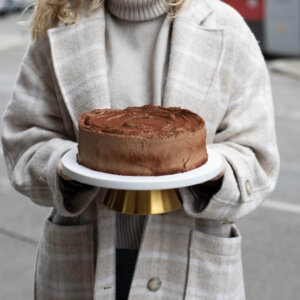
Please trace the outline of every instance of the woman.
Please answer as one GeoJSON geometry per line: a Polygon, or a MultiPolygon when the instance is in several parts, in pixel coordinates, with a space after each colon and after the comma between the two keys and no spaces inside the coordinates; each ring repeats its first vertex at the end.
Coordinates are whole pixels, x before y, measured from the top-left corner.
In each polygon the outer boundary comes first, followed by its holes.
{"type": "Polygon", "coordinates": [[[145,0],[65,1],[50,1],[40,0],[37,4],[33,21],[33,40],[25,53],[12,97],[5,111],[2,133],[3,148],[11,183],[17,190],[31,198],[36,204],[53,207],[51,213],[46,220],[38,250],[35,281],[35,299],[116,299],[135,299],[217,299],[245,299],[241,256],[241,236],[235,224],[236,220],[252,212],[274,188],[278,174],[279,160],[274,124],[273,106],[268,73],[262,54],[253,35],[239,14],[227,5],[217,0],[187,0],[183,1],[145,0]],[[121,215],[106,208],[102,203],[108,189],[88,186],[72,181],[62,174],[60,160],[64,153],[76,146],[78,131],[77,120],[81,112],[99,108],[121,108],[145,104],[178,106],[192,110],[205,118],[207,130],[207,147],[220,153],[224,158],[224,170],[213,182],[179,189],[183,203],[182,209],[166,214],[142,217],[121,215]],[[128,272],[127,282],[123,275],[126,267],[128,272]]]}

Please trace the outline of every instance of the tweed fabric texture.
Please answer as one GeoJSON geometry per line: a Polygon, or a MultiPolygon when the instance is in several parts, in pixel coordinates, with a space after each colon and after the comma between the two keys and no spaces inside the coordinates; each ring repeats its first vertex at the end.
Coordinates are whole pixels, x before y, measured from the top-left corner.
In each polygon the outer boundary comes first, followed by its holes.
{"type": "MultiPolygon", "coordinates": [[[[195,203],[196,199],[187,187],[178,189],[183,201],[183,207],[177,211],[167,214],[147,216],[128,300],[166,299],[245,300],[241,258],[241,236],[235,224],[236,220],[252,212],[274,188],[278,175],[279,159],[275,133],[273,105],[268,72],[261,52],[254,36],[240,15],[226,4],[217,0],[187,0],[173,26],[167,79],[162,105],[167,106],[180,106],[197,112],[205,119],[207,127],[207,143],[209,148],[219,152],[225,158],[226,169],[220,190],[213,195],[205,209],[199,212],[195,203]],[[211,228],[220,228],[221,237],[201,231],[203,218],[210,221],[211,228]],[[154,277],[159,277],[163,285],[155,293],[147,288],[148,281],[154,277]],[[223,235],[223,226],[230,227],[230,235],[223,235]]],[[[10,181],[15,188],[38,204],[53,207],[52,214],[46,221],[37,253],[35,299],[115,299],[115,248],[116,214],[104,206],[103,201],[107,192],[105,188],[93,188],[75,193],[72,208],[67,208],[59,188],[59,180],[56,170],[57,162],[65,152],[76,146],[78,133],[77,120],[82,111],[110,107],[104,50],[105,32],[104,8],[100,8],[88,17],[84,12],[78,22],[69,26],[62,24],[48,31],[48,36],[44,39],[32,42],[25,53],[12,96],[4,114],[2,133],[2,143],[10,181]],[[79,217],[79,225],[55,224],[57,214],[64,218],[79,217]]]]}

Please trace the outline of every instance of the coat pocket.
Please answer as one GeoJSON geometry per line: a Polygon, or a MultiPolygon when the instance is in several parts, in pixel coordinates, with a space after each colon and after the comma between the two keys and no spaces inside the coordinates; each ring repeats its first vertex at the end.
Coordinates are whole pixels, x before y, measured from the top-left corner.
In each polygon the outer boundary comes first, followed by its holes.
{"type": "Polygon", "coordinates": [[[231,237],[219,237],[210,235],[196,230],[192,230],[191,235],[191,240],[189,250],[189,265],[185,300],[245,300],[241,253],[241,235],[234,223],[231,229],[231,237]]]}
{"type": "Polygon", "coordinates": [[[94,275],[94,239],[93,234],[94,228],[92,224],[65,226],[55,224],[48,218],[45,223],[42,237],[40,241],[37,256],[35,275],[35,299],[40,300],[67,300],[86,299],[88,300],[93,299],[94,275]]]}

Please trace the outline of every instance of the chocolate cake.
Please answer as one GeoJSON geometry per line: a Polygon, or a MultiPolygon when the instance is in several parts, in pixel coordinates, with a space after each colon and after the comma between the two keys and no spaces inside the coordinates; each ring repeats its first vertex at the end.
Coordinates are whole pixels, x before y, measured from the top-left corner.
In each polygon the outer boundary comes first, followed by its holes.
{"type": "Polygon", "coordinates": [[[103,172],[124,175],[141,175],[146,176],[171,174],[185,172],[203,165],[207,160],[205,122],[199,115],[181,107],[167,107],[147,105],[139,107],[128,107],[124,109],[96,109],[88,113],[81,113],[79,120],[79,130],[77,162],[91,169],[103,172]]]}

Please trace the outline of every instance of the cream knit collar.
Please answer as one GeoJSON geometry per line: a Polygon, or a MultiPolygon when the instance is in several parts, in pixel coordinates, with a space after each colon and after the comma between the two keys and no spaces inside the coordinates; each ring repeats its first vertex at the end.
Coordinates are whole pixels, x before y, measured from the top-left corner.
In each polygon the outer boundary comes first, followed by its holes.
{"type": "Polygon", "coordinates": [[[166,13],[167,11],[167,7],[166,0],[105,0],[105,5],[108,11],[112,14],[120,18],[125,20],[136,21],[144,21],[156,18],[166,13]]]}

